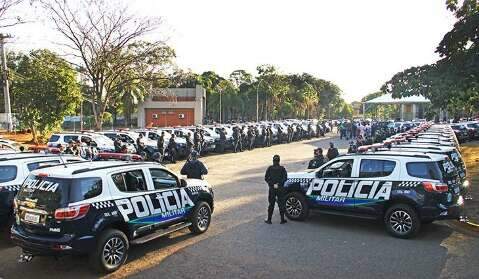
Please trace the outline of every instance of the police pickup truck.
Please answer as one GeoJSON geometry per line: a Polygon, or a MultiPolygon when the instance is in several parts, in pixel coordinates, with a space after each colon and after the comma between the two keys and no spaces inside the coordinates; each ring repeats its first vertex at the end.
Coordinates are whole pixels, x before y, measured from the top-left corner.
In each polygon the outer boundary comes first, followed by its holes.
{"type": "Polygon", "coordinates": [[[285,184],[286,194],[285,200],[286,216],[292,220],[305,220],[311,210],[317,210],[324,213],[383,220],[387,230],[391,235],[401,238],[411,238],[419,231],[421,224],[428,223],[441,219],[454,219],[459,218],[462,211],[464,201],[460,193],[459,182],[456,169],[446,156],[431,154],[424,155],[415,153],[391,151],[382,151],[340,156],[312,172],[288,174],[288,179],[285,184]]]}
{"type": "Polygon", "coordinates": [[[108,162],[91,162],[82,164],[46,168],[32,172],[23,184],[15,200],[16,219],[11,231],[13,242],[23,249],[22,259],[29,261],[34,256],[59,256],[69,254],[89,254],[91,266],[100,272],[111,272],[119,268],[126,261],[130,245],[141,244],[186,228],[197,234],[204,233],[209,228],[213,206],[213,191],[206,181],[193,179],[185,180],[181,179],[158,163],[108,162]]]}
{"type": "Polygon", "coordinates": [[[70,155],[66,155],[60,156],[51,154],[33,153],[14,153],[10,154],[3,154],[0,159],[0,228],[4,229],[9,239],[9,231],[8,226],[10,226],[13,220],[13,199],[20,187],[20,186],[31,171],[44,166],[83,161],[81,158],[70,155]]]}

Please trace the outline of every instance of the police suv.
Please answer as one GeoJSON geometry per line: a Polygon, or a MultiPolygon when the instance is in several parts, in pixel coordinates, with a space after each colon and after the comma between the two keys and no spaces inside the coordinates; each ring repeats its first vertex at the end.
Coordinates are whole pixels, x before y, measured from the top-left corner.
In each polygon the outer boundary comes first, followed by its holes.
{"type": "Polygon", "coordinates": [[[401,238],[411,238],[419,231],[421,224],[428,223],[441,219],[456,219],[460,217],[464,202],[460,193],[459,182],[456,169],[449,159],[443,155],[390,151],[382,151],[339,156],[312,172],[288,174],[288,179],[285,185],[287,194],[285,198],[286,208],[286,216],[292,220],[305,220],[311,210],[317,210],[324,213],[360,217],[383,220],[387,230],[391,235],[401,238]]]}
{"type": "Polygon", "coordinates": [[[119,268],[126,260],[131,245],[144,243],[162,236],[187,228],[198,234],[205,232],[209,228],[213,206],[213,191],[206,181],[193,179],[185,180],[181,179],[158,163],[106,162],[89,162],[81,164],[51,167],[32,172],[23,184],[15,200],[16,220],[11,230],[13,242],[24,250],[21,258],[28,261],[34,256],[59,256],[67,254],[89,254],[92,267],[101,272],[111,272],[119,268]]]}
{"type": "Polygon", "coordinates": [[[49,154],[33,153],[14,153],[12,154],[3,154],[0,160],[0,216],[1,228],[12,223],[13,219],[13,199],[22,184],[31,171],[43,166],[83,161],[83,159],[69,155],[61,156],[49,154]]]}

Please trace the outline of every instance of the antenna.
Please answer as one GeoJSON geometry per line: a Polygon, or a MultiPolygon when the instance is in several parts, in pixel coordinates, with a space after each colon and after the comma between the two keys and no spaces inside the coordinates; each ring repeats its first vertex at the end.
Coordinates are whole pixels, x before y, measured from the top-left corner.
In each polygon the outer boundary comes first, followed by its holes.
{"type": "Polygon", "coordinates": [[[62,151],[60,149],[59,156],[59,157],[63,166],[65,167],[63,168],[67,168],[67,166],[64,160],[62,155],[62,151]]]}

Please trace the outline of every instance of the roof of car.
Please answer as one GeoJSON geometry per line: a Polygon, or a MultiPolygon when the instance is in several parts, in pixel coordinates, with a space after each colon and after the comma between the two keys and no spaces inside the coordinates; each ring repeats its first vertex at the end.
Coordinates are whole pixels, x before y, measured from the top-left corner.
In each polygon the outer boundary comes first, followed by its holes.
{"type": "Polygon", "coordinates": [[[162,168],[166,168],[162,165],[157,163],[149,162],[139,162],[117,161],[94,161],[81,164],[76,164],[58,165],[50,167],[44,168],[40,170],[33,171],[32,174],[37,175],[41,173],[49,176],[60,177],[70,177],[75,175],[86,174],[91,172],[100,171],[108,171],[112,169],[121,168],[128,168],[134,166],[141,167],[154,165],[155,167],[162,168]]]}
{"type": "MultiPolygon", "coordinates": [[[[6,154],[2,154],[2,158],[0,158],[0,162],[16,160],[21,160],[37,158],[42,158],[42,157],[46,158],[57,157],[61,157],[57,154],[53,154],[37,153],[30,153],[26,152],[24,153],[16,153],[6,154]]],[[[74,157],[71,155],[65,154],[64,157],[74,157]]]]}

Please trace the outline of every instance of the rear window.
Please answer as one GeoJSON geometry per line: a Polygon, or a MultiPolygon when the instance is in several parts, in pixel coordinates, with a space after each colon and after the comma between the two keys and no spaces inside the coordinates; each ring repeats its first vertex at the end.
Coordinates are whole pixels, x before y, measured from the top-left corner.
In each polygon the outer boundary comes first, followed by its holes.
{"type": "Polygon", "coordinates": [[[37,169],[37,168],[45,166],[51,166],[59,164],[61,162],[58,160],[49,160],[51,161],[47,161],[35,162],[27,164],[27,167],[30,172],[37,169]]]}
{"type": "Polygon", "coordinates": [[[51,211],[60,207],[65,206],[69,203],[78,202],[87,199],[95,197],[101,194],[102,190],[102,182],[101,178],[84,178],[70,179],[46,177],[40,177],[31,175],[25,180],[17,197],[20,200],[24,200],[35,201],[35,208],[42,208],[48,211],[51,211]]]}
{"type": "Polygon", "coordinates": [[[11,181],[15,180],[15,179],[17,175],[17,167],[15,166],[0,166],[0,183],[8,182],[11,181]]]}
{"type": "Polygon", "coordinates": [[[361,160],[361,161],[359,177],[361,178],[376,177],[383,177],[388,176],[393,172],[396,165],[396,162],[387,160],[380,160],[366,159],[361,160]]]}
{"type": "Polygon", "coordinates": [[[59,140],[60,136],[58,135],[52,135],[49,140],[49,142],[57,142],[59,140]]]}
{"type": "Polygon", "coordinates": [[[411,162],[406,164],[407,171],[409,176],[420,178],[435,180],[441,180],[442,178],[441,171],[438,166],[437,162],[411,162]]]}

